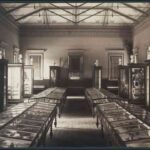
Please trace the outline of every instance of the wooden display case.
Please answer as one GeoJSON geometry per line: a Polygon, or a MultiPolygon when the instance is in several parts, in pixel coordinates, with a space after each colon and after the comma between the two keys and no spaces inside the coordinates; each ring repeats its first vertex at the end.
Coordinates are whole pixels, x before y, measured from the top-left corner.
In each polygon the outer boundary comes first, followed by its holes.
{"type": "Polygon", "coordinates": [[[145,75],[146,73],[145,64],[141,64],[140,63],[136,64],[131,64],[127,65],[129,66],[129,99],[131,103],[141,104],[142,105],[146,105],[145,98],[146,93],[145,90],[145,75]]]}
{"type": "Polygon", "coordinates": [[[146,75],[145,79],[146,87],[146,106],[149,107],[150,107],[150,60],[146,60],[146,75]]]}
{"type": "Polygon", "coordinates": [[[100,66],[94,66],[93,71],[93,78],[92,76],[93,82],[93,87],[100,89],[101,87],[102,73],[102,67],[100,66]]]}
{"type": "Polygon", "coordinates": [[[2,111],[6,108],[8,96],[7,98],[7,83],[8,77],[7,79],[8,65],[8,61],[5,59],[1,59],[0,62],[0,111],[2,111]]]}
{"type": "Polygon", "coordinates": [[[23,101],[22,97],[23,93],[23,64],[19,63],[17,64],[8,64],[8,102],[11,103],[16,103],[21,102],[23,101]]]}
{"type": "Polygon", "coordinates": [[[30,98],[33,92],[33,66],[31,65],[24,65],[24,97],[27,97],[28,98],[29,96],[30,98]]]}
{"type": "Polygon", "coordinates": [[[21,148],[21,147],[25,148],[38,146],[42,145],[43,147],[45,144],[46,135],[47,135],[49,128],[50,130],[50,136],[52,139],[53,132],[52,130],[53,126],[53,122],[56,128],[57,122],[56,115],[57,111],[56,108],[56,104],[47,103],[43,102],[36,102],[38,103],[34,103],[31,107],[27,109],[22,113],[18,116],[9,121],[5,126],[3,126],[0,132],[0,147],[3,148],[5,147],[10,148],[21,148]]]}
{"type": "Polygon", "coordinates": [[[118,95],[123,98],[128,98],[129,96],[129,70],[128,66],[119,65],[118,68],[119,73],[119,77],[118,82],[119,80],[118,84],[119,83],[118,95]]]}
{"type": "Polygon", "coordinates": [[[61,85],[60,84],[60,74],[61,68],[58,66],[49,66],[50,74],[50,87],[53,87],[61,85]]]}
{"type": "Polygon", "coordinates": [[[136,147],[140,147],[146,145],[144,146],[149,146],[150,137],[149,130],[149,126],[140,120],[136,118],[133,114],[127,111],[121,107],[116,103],[112,102],[114,103],[101,104],[97,105],[97,115],[98,119],[100,122],[101,126],[101,130],[104,136],[104,137],[109,145],[116,146],[136,147]],[[143,144],[143,139],[148,140],[143,144]]]}

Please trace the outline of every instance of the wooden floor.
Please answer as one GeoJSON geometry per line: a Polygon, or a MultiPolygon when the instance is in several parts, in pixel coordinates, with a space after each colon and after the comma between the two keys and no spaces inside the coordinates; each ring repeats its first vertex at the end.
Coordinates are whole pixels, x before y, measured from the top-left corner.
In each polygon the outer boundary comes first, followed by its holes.
{"type": "Polygon", "coordinates": [[[100,129],[97,129],[95,122],[96,122],[96,119],[92,117],[91,113],[86,100],[77,100],[73,99],[75,100],[67,100],[65,105],[63,111],[61,118],[58,119],[58,124],[56,128],[54,126],[54,135],[52,141],[47,135],[46,146],[49,147],[53,147],[57,146],[62,147],[60,146],[83,147],[90,147],[88,146],[97,147],[106,146],[105,142],[101,137],[100,129]]]}

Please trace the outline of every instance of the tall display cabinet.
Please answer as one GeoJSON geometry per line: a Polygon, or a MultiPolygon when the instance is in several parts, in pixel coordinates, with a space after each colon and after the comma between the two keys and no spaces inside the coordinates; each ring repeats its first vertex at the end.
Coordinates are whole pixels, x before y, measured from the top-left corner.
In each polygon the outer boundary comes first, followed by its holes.
{"type": "Polygon", "coordinates": [[[145,62],[146,66],[146,75],[145,79],[146,87],[146,105],[149,109],[150,107],[150,60],[146,60],[145,62]]]}
{"type": "Polygon", "coordinates": [[[23,93],[23,77],[24,79],[23,74],[23,64],[19,63],[15,64],[8,64],[8,102],[11,103],[16,103],[21,102],[24,100],[22,99],[23,93]]]}
{"type": "Polygon", "coordinates": [[[101,87],[102,73],[102,67],[100,66],[94,66],[93,69],[93,78],[92,76],[93,82],[93,87],[100,89],[101,87]]]}
{"type": "Polygon", "coordinates": [[[33,66],[31,65],[24,65],[24,85],[23,83],[24,87],[24,97],[27,98],[31,97],[31,96],[33,93],[33,66]]]}
{"type": "Polygon", "coordinates": [[[138,104],[146,105],[145,98],[146,93],[145,86],[146,88],[145,83],[145,75],[146,73],[145,64],[141,64],[139,63],[137,64],[131,64],[127,65],[129,66],[129,98],[130,102],[138,104]]]}
{"type": "Polygon", "coordinates": [[[61,68],[58,66],[49,66],[49,68],[50,74],[49,72],[50,76],[49,80],[50,78],[50,87],[53,87],[61,85],[60,84],[60,74],[61,68]]]}
{"type": "Polygon", "coordinates": [[[128,98],[129,96],[129,70],[128,66],[119,65],[118,68],[119,72],[118,70],[119,74],[119,80],[118,78],[119,83],[118,81],[119,84],[118,95],[123,98],[128,98]]]}
{"type": "Polygon", "coordinates": [[[8,78],[7,77],[8,61],[5,59],[1,59],[0,62],[0,111],[6,110],[5,109],[7,105],[7,97],[8,99],[7,94],[7,82],[8,78]]]}

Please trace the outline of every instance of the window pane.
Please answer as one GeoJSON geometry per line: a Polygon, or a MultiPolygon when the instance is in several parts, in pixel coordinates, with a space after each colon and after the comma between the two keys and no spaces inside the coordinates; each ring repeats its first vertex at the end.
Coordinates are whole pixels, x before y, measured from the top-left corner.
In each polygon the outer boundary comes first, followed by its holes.
{"type": "Polygon", "coordinates": [[[34,68],[34,79],[40,79],[41,77],[41,56],[39,55],[30,55],[30,61],[31,63],[29,64],[32,64],[34,68]]]}

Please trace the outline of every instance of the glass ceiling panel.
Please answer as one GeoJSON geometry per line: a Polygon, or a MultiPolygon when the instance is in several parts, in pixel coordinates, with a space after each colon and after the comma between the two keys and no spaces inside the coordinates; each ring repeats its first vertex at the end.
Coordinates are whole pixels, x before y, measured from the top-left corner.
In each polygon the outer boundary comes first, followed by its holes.
{"type": "Polygon", "coordinates": [[[86,25],[93,24],[111,25],[113,24],[117,25],[124,24],[131,24],[131,25],[135,23],[136,22],[132,20],[132,18],[137,20],[142,17],[147,17],[146,14],[149,9],[150,11],[150,3],[29,3],[26,5],[19,8],[17,8],[17,7],[22,5],[26,3],[0,3],[2,7],[4,7],[6,11],[11,10],[10,15],[12,15],[15,20],[16,18],[18,23],[23,24],[54,24],[52,23],[58,24],[62,24],[62,23],[66,24],[71,23],[74,25],[73,21],[77,24],[88,24],[86,25]],[[11,9],[16,8],[15,10],[11,9]],[[43,10],[38,10],[38,9],[42,9],[43,10]],[[77,15],[75,18],[75,14],[77,15]]]}

